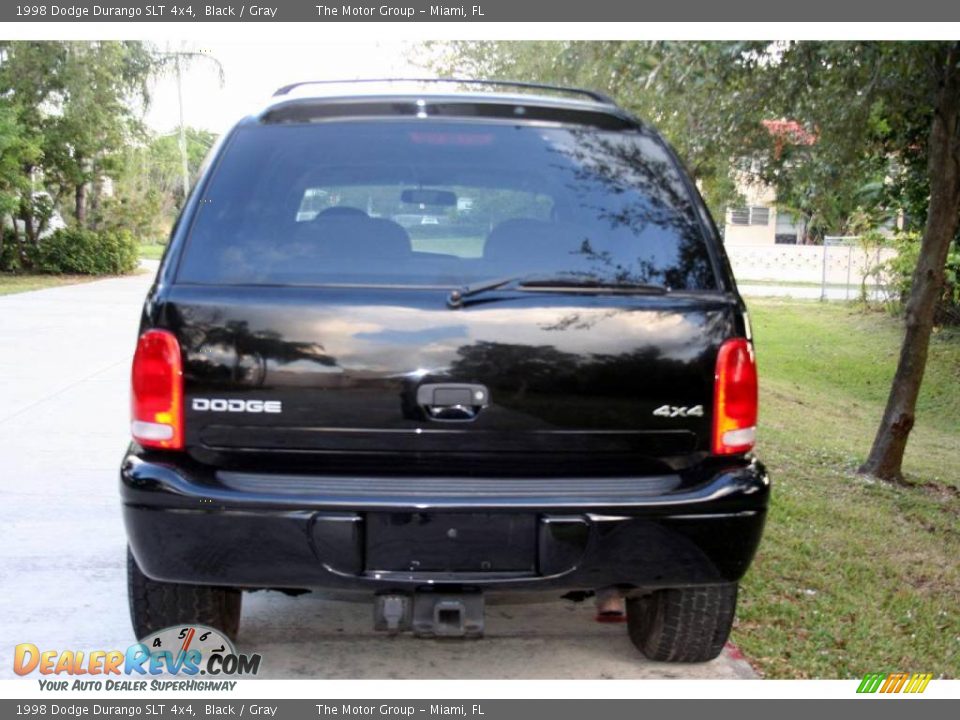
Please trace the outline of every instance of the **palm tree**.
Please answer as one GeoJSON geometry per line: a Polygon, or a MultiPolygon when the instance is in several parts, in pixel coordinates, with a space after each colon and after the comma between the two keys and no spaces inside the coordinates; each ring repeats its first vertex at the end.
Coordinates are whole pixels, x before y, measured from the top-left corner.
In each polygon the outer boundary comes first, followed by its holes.
{"type": "Polygon", "coordinates": [[[156,53],[157,62],[160,72],[172,70],[175,75],[177,87],[179,118],[179,147],[181,158],[183,200],[185,203],[190,187],[190,182],[184,116],[184,109],[182,89],[182,76],[183,70],[198,62],[209,62],[215,66],[220,87],[224,87],[225,79],[225,72],[222,64],[216,57],[206,52],[193,50],[181,49],[179,50],[169,50],[156,53]]]}

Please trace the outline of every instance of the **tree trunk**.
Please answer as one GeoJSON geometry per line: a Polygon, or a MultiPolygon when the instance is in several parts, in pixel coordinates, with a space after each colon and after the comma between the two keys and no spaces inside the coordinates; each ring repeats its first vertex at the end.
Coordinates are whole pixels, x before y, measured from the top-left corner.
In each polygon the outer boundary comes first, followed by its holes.
{"type": "Polygon", "coordinates": [[[79,228],[84,228],[86,224],[86,209],[87,186],[85,182],[80,182],[75,189],[75,210],[74,214],[79,228]]]}
{"type": "Polygon", "coordinates": [[[924,374],[937,301],[943,289],[946,258],[960,221],[960,68],[960,42],[951,46],[945,59],[929,137],[928,175],[930,183],[930,202],[918,263],[913,275],[912,285],[906,306],[906,330],[896,371],[886,407],[869,455],[859,471],[889,481],[902,481],[902,462],[909,434],[914,425],[916,404],[924,374]]]}
{"type": "Polygon", "coordinates": [[[34,216],[32,202],[28,202],[21,200],[19,217],[24,226],[24,237],[30,244],[37,245],[39,242],[39,232],[34,223],[34,216]]]}
{"type": "Polygon", "coordinates": [[[97,229],[99,223],[100,211],[100,203],[102,192],[102,184],[101,179],[97,176],[92,185],[92,191],[90,195],[90,219],[92,228],[97,229]]]}
{"type": "Polygon", "coordinates": [[[91,221],[95,226],[97,222],[97,217],[100,213],[100,196],[103,191],[103,186],[100,181],[100,177],[93,180],[93,187],[90,193],[90,209],[91,221]]]}

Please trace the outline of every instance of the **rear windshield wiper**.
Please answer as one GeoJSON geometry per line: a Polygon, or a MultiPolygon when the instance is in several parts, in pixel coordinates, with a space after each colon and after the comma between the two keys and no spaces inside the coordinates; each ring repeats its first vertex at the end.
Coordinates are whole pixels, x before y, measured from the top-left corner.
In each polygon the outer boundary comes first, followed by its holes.
{"type": "Polygon", "coordinates": [[[532,274],[528,273],[491,279],[465,285],[450,292],[447,301],[448,306],[454,309],[462,307],[465,299],[508,286],[513,286],[518,289],[547,290],[559,292],[593,290],[616,293],[633,294],[666,294],[670,288],[661,285],[612,279],[607,280],[591,275],[583,275],[574,273],[554,275],[532,274]]]}

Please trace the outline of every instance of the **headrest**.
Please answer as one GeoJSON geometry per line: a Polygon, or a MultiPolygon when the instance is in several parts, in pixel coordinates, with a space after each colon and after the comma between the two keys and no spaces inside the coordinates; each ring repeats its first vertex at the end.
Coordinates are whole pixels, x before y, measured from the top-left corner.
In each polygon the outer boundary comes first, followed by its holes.
{"type": "Polygon", "coordinates": [[[315,216],[314,220],[332,217],[368,217],[367,213],[357,208],[349,206],[333,206],[324,209],[315,216]]]}
{"type": "Polygon", "coordinates": [[[579,264],[577,253],[581,247],[584,238],[574,226],[531,219],[511,219],[498,224],[489,234],[484,247],[484,258],[518,271],[553,270],[570,269],[579,264]]]}
{"type": "Polygon", "coordinates": [[[318,216],[310,223],[311,235],[324,255],[332,256],[336,259],[348,259],[352,261],[374,261],[381,258],[400,258],[409,256],[412,251],[411,241],[406,231],[398,224],[390,220],[379,218],[371,218],[365,214],[358,215],[348,213],[328,215],[322,218],[318,216]]]}

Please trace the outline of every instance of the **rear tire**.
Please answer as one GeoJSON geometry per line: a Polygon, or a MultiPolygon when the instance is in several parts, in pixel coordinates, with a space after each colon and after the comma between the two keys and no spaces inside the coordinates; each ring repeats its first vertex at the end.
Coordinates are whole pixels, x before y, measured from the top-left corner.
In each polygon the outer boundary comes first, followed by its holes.
{"type": "Polygon", "coordinates": [[[153,581],[142,573],[128,547],[127,552],[127,569],[128,595],[132,624],[137,638],[141,639],[152,633],[170,626],[191,624],[206,625],[222,632],[230,639],[235,641],[238,631],[241,612],[242,591],[232,588],[153,581]]]}
{"type": "Polygon", "coordinates": [[[710,661],[720,654],[729,636],[735,613],[738,585],[732,583],[725,585],[660,590],[647,597],[628,599],[626,605],[629,636],[634,645],[648,658],[656,661],[693,663],[710,661]]]}

